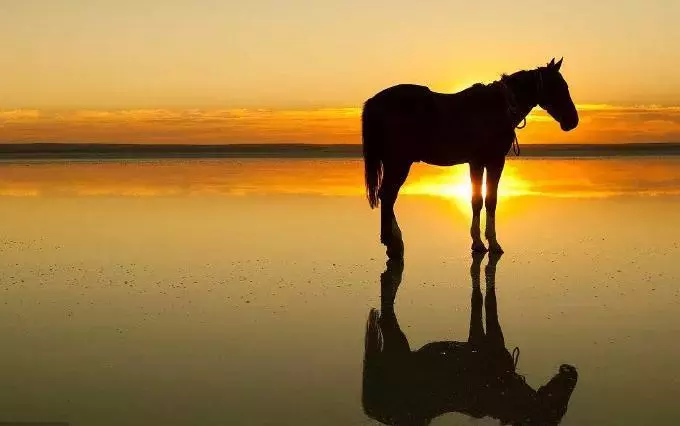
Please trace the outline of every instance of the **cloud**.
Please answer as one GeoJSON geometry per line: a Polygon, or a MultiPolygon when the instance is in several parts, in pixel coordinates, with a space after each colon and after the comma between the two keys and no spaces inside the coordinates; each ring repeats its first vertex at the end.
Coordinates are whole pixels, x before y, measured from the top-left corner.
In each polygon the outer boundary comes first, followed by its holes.
{"type": "Polygon", "coordinates": [[[646,106],[578,105],[580,123],[576,130],[566,133],[560,131],[558,126],[546,112],[540,109],[533,111],[529,118],[529,124],[526,129],[517,133],[523,142],[570,143],[614,143],[637,142],[680,142],[680,107],[646,106]]]}
{"type": "MultiPolygon", "coordinates": [[[[360,143],[360,108],[323,108],[308,110],[235,109],[183,109],[78,110],[62,111],[20,110],[0,110],[0,143],[45,142],[117,143],[183,143],[206,144],[299,142],[304,143],[360,143]]],[[[536,109],[528,118],[528,126],[517,133],[522,143],[596,143],[680,141],[680,106],[635,106],[579,105],[580,125],[574,131],[566,133],[542,110],[536,109]]]]}

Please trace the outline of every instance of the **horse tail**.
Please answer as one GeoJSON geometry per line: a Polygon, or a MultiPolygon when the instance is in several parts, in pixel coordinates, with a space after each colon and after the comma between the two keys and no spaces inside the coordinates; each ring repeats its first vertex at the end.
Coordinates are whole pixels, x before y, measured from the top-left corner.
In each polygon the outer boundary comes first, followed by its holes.
{"type": "Polygon", "coordinates": [[[365,176],[365,184],[368,201],[371,208],[376,208],[379,203],[378,194],[382,180],[383,172],[383,166],[381,156],[380,124],[377,110],[373,100],[369,99],[364,105],[362,113],[362,139],[365,176]]]}
{"type": "Polygon", "coordinates": [[[381,353],[383,344],[379,321],[380,317],[380,311],[375,308],[370,308],[369,315],[366,323],[365,342],[365,347],[364,358],[365,362],[370,362],[374,360],[377,355],[381,353]]]}

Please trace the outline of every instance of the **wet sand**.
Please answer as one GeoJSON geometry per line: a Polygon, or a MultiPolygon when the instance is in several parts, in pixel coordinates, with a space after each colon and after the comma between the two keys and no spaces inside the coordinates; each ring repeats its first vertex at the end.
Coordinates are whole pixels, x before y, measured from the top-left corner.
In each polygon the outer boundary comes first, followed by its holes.
{"type": "MultiPolygon", "coordinates": [[[[0,167],[0,293],[0,378],[0,421],[66,421],[74,425],[224,424],[267,425],[325,424],[330,425],[377,424],[362,407],[363,367],[367,319],[372,308],[381,309],[381,275],[385,270],[385,251],[378,243],[378,216],[361,196],[361,164],[354,160],[214,160],[210,161],[60,162],[3,163],[0,167]]],[[[495,277],[497,313],[507,349],[520,348],[517,371],[534,390],[549,381],[563,364],[574,365],[579,375],[561,425],[675,425],[680,419],[677,397],[680,393],[680,325],[680,227],[676,226],[680,206],[679,159],[630,159],[598,160],[514,160],[508,164],[508,178],[501,187],[497,229],[506,253],[498,262],[495,277]]],[[[468,340],[474,277],[470,272],[466,170],[418,167],[396,205],[406,247],[402,281],[394,300],[394,312],[413,352],[431,342],[468,340]]],[[[471,416],[453,412],[434,419],[432,425],[470,424],[471,416]]],[[[481,265],[481,294],[485,292],[485,259],[481,265]]],[[[499,424],[495,419],[483,418],[477,424],[499,424]]]]}

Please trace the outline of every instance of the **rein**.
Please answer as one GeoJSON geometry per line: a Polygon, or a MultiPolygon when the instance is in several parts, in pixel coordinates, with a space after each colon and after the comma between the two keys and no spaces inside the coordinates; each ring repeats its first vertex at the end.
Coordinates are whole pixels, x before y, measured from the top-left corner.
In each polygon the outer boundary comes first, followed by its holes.
{"type": "Polygon", "coordinates": [[[517,373],[516,374],[516,370],[518,365],[520,352],[519,347],[515,347],[512,352],[513,365],[514,371],[517,376],[521,378],[522,381],[526,382],[526,380],[525,376],[517,373]]]}
{"type": "MultiPolygon", "coordinates": [[[[502,78],[499,83],[503,90],[507,102],[508,116],[512,119],[515,115],[517,111],[517,105],[515,95],[502,78]]],[[[536,83],[537,85],[536,90],[537,104],[539,96],[543,93],[543,79],[540,70],[538,67],[535,71],[538,77],[536,83]]],[[[512,148],[516,156],[520,156],[520,148],[517,135],[515,132],[512,148]]],[[[522,129],[526,127],[526,115],[515,127],[515,129],[522,129]]]]}

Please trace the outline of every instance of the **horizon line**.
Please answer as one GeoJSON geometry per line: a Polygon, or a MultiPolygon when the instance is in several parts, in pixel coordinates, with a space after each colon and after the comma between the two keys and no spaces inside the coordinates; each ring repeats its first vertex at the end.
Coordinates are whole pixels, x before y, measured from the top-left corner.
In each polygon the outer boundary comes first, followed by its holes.
{"type": "MultiPolygon", "coordinates": [[[[326,159],[339,158],[362,158],[362,144],[278,143],[236,143],[214,144],[151,144],[129,143],[78,143],[56,142],[31,142],[29,143],[0,143],[0,160],[61,159],[108,159],[199,158],[290,158],[326,159]]],[[[572,157],[643,156],[680,156],[680,142],[624,142],[622,143],[584,143],[580,144],[550,143],[523,143],[520,157],[555,157],[559,158],[572,157]]],[[[517,158],[513,154],[507,158],[517,158]]]]}

